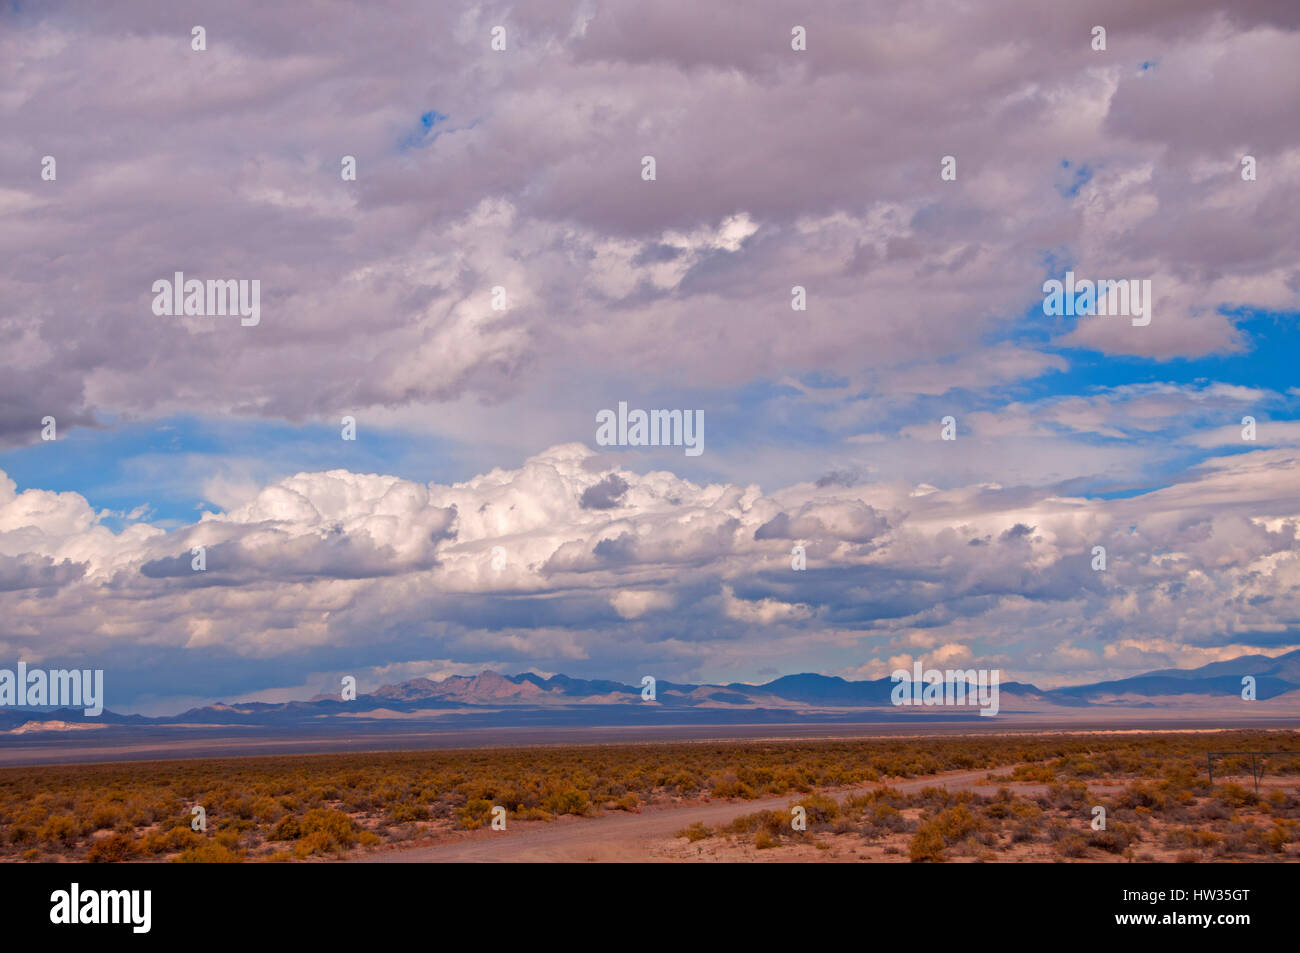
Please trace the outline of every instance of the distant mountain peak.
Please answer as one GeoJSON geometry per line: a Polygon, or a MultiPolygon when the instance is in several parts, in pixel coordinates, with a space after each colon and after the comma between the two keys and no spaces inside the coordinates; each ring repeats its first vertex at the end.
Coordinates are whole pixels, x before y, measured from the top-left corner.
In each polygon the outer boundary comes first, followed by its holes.
{"type": "Polygon", "coordinates": [[[472,704],[500,700],[520,701],[537,698],[547,692],[532,681],[508,677],[492,670],[485,670],[475,675],[451,675],[436,681],[425,676],[398,684],[383,686],[372,694],[374,698],[413,701],[423,699],[454,700],[472,704]]]}

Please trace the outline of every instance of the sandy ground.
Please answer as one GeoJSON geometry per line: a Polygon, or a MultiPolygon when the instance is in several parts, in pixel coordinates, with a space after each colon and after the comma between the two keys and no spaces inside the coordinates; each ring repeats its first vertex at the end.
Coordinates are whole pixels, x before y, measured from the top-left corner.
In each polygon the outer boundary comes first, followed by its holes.
{"type": "MultiPolygon", "coordinates": [[[[687,842],[675,836],[678,831],[698,821],[712,828],[764,809],[785,810],[799,798],[798,794],[747,800],[725,800],[678,807],[647,807],[639,813],[612,812],[592,818],[563,817],[549,822],[512,822],[507,831],[460,832],[460,836],[434,844],[396,849],[380,849],[348,858],[354,862],[422,863],[437,862],[508,862],[663,861],[687,859],[696,852],[693,847],[685,854],[679,849],[687,842]]],[[[931,786],[944,786],[951,791],[978,788],[992,792],[998,787],[988,785],[989,770],[985,768],[823,791],[838,798],[887,786],[909,793],[931,786]]],[[[1042,788],[1046,785],[1023,785],[1016,788],[1042,788]]]]}

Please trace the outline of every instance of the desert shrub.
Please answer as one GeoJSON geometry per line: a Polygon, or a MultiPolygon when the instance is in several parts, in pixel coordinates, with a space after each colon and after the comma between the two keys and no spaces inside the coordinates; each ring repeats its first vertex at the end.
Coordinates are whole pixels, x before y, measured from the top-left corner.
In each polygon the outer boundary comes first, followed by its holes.
{"type": "Polygon", "coordinates": [[[633,812],[639,810],[640,802],[636,794],[628,793],[618,799],[614,804],[615,809],[627,812],[633,812]]]}
{"type": "Polygon", "coordinates": [[[875,805],[877,792],[872,791],[861,794],[850,795],[842,803],[841,810],[844,815],[850,817],[859,817],[875,805]]]}
{"type": "Polygon", "coordinates": [[[312,809],[305,814],[300,822],[303,835],[324,834],[339,851],[353,846],[356,841],[356,824],[345,812],[332,809],[312,809]]]}
{"type": "Polygon", "coordinates": [[[1227,856],[1244,852],[1248,846],[1245,836],[1239,832],[1233,832],[1224,835],[1221,842],[1216,850],[1216,854],[1220,856],[1227,856]]]}
{"type": "Polygon", "coordinates": [[[1082,781],[1072,780],[1063,784],[1057,783],[1049,785],[1047,793],[1047,799],[1056,809],[1066,809],[1077,808],[1085,804],[1088,794],[1086,785],[1082,781]]]}
{"type": "Polygon", "coordinates": [[[764,810],[751,814],[743,815],[732,820],[724,830],[729,833],[745,834],[761,830],[766,832],[772,837],[778,837],[788,829],[789,820],[786,816],[779,812],[771,810],[764,810]]]}
{"type": "Polygon", "coordinates": [[[1024,821],[1036,821],[1042,816],[1042,810],[1035,804],[1026,800],[1019,800],[1013,803],[1012,812],[1016,817],[1024,821]]]}
{"type": "Polygon", "coordinates": [[[840,816],[840,808],[838,802],[834,799],[824,795],[814,794],[800,799],[799,803],[805,810],[808,823],[811,829],[814,825],[824,826],[840,816]]]}
{"type": "Polygon", "coordinates": [[[393,805],[389,810],[389,818],[394,822],[400,823],[405,822],[424,821],[429,819],[429,811],[425,805],[406,801],[402,801],[393,805]]]}
{"type": "Polygon", "coordinates": [[[947,806],[953,800],[953,793],[944,788],[937,786],[926,786],[913,796],[912,801],[918,805],[937,806],[947,806]]]}
{"type": "Polygon", "coordinates": [[[872,815],[871,822],[874,827],[884,832],[902,833],[909,829],[909,823],[906,817],[895,807],[889,804],[881,804],[876,807],[872,815]]]}
{"type": "Polygon", "coordinates": [[[206,841],[198,845],[188,848],[176,858],[176,862],[183,863],[235,863],[244,861],[244,855],[214,841],[206,841]]]}
{"type": "Polygon", "coordinates": [[[677,832],[676,836],[685,838],[691,843],[712,837],[715,832],[711,829],[707,827],[701,822],[697,821],[688,827],[677,832]]]}
{"type": "Polygon", "coordinates": [[[941,862],[943,858],[944,840],[937,826],[932,822],[926,822],[919,826],[909,845],[909,855],[912,862],[941,862]]]}
{"type": "Polygon", "coordinates": [[[78,826],[75,818],[67,814],[58,814],[50,817],[37,833],[37,840],[51,846],[70,846],[75,843],[78,835],[78,826]]]}
{"type": "Polygon", "coordinates": [[[1013,843],[1019,843],[1032,842],[1036,836],[1036,829],[1034,825],[1028,822],[1021,821],[1013,826],[1010,833],[1010,838],[1013,843]]]}
{"type": "Polygon", "coordinates": [[[1056,780],[1055,773],[1049,764],[1041,763],[1039,764],[1025,764],[1017,765],[1013,770],[1011,776],[1016,781],[1036,783],[1051,783],[1056,780]]]}
{"type": "Polygon", "coordinates": [[[1137,826],[1120,822],[1113,822],[1104,830],[1092,831],[1088,838],[1088,845],[1107,852],[1117,854],[1121,853],[1139,839],[1139,830],[1137,826]]]}
{"type": "Polygon", "coordinates": [[[458,824],[463,829],[472,830],[481,828],[491,820],[491,810],[493,806],[489,801],[482,799],[472,799],[461,808],[457,809],[456,813],[458,824]]]}
{"type": "Polygon", "coordinates": [[[1070,858],[1078,858],[1087,855],[1088,842],[1081,834],[1071,833],[1057,842],[1057,851],[1063,856],[1070,858]]]}
{"type": "Polygon", "coordinates": [[[1199,818],[1203,820],[1225,820],[1231,817],[1232,812],[1223,804],[1215,800],[1209,800],[1202,804],[1198,811],[1199,818]]]}
{"type": "Polygon", "coordinates": [[[1230,782],[1216,786],[1215,793],[1220,803],[1230,808],[1239,808],[1256,802],[1258,798],[1253,792],[1237,784],[1230,782]]]}
{"type": "Polygon", "coordinates": [[[1133,782],[1120,794],[1118,803],[1123,807],[1160,811],[1164,810],[1170,806],[1171,800],[1169,793],[1165,790],[1156,785],[1142,782],[1133,782]]]}
{"type": "Polygon", "coordinates": [[[282,818],[267,835],[267,840],[274,841],[280,841],[295,840],[302,836],[303,831],[296,815],[289,814],[282,818]]]}
{"type": "Polygon", "coordinates": [[[97,841],[92,845],[87,853],[86,861],[92,863],[114,863],[126,861],[137,855],[138,851],[132,838],[119,833],[113,833],[97,841]]]}
{"type": "Polygon", "coordinates": [[[935,817],[932,823],[946,844],[952,844],[979,830],[979,821],[965,805],[958,805],[942,811],[935,817]]]}
{"type": "Polygon", "coordinates": [[[708,783],[712,796],[724,798],[739,798],[752,799],[757,797],[757,793],[747,784],[740,780],[734,772],[728,772],[723,775],[712,778],[708,783]]]}
{"type": "Polygon", "coordinates": [[[767,787],[771,794],[783,794],[793,790],[802,793],[812,792],[816,778],[810,777],[808,772],[791,766],[775,772],[772,781],[767,787]]]}
{"type": "Polygon", "coordinates": [[[305,834],[294,843],[293,854],[300,859],[316,855],[323,855],[339,853],[338,845],[326,831],[319,830],[305,834]]]}
{"type": "Polygon", "coordinates": [[[166,831],[157,831],[145,836],[140,845],[141,850],[146,853],[153,854],[170,853],[183,850],[198,845],[201,841],[200,837],[187,826],[178,826],[166,831]]]}
{"type": "Polygon", "coordinates": [[[269,824],[277,821],[285,814],[285,809],[275,799],[265,796],[259,796],[252,803],[252,817],[258,824],[269,824]]]}
{"type": "Polygon", "coordinates": [[[1002,801],[993,801],[984,806],[983,810],[983,814],[990,819],[1001,820],[1012,816],[1012,809],[1010,804],[1002,801]]]}
{"type": "Polygon", "coordinates": [[[1284,851],[1287,843],[1294,839],[1294,828],[1286,822],[1277,821],[1265,837],[1265,845],[1270,852],[1280,853],[1284,851]]]}
{"type": "Polygon", "coordinates": [[[1186,828],[1177,828],[1167,832],[1164,837],[1164,845],[1171,848],[1214,848],[1222,842],[1223,838],[1212,831],[1198,830],[1186,828]]]}
{"type": "Polygon", "coordinates": [[[90,812],[89,827],[92,832],[104,829],[113,829],[123,820],[123,812],[116,804],[101,804],[94,807],[90,812]]]}
{"type": "Polygon", "coordinates": [[[551,813],[558,815],[570,814],[579,816],[589,814],[591,810],[590,798],[586,791],[573,788],[568,788],[563,790],[553,793],[544,800],[542,807],[551,813]]]}

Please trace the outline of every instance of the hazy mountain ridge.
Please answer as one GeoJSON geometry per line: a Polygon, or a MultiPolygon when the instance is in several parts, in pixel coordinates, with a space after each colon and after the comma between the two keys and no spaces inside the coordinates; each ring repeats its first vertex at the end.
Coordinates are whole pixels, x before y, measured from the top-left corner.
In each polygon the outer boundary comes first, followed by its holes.
{"type": "MultiPolygon", "coordinates": [[[[419,678],[384,686],[346,702],[337,697],[317,696],[307,701],[222,703],[191,709],[174,716],[121,715],[106,709],[99,717],[89,718],[77,710],[0,709],[0,730],[9,732],[33,722],[93,723],[119,725],[187,726],[316,724],[375,713],[374,717],[435,717],[453,712],[510,709],[539,712],[561,709],[589,713],[593,723],[600,721],[600,711],[611,706],[650,705],[669,710],[746,709],[763,710],[890,709],[894,683],[888,678],[860,682],[812,673],[791,674],[763,684],[697,685],[658,681],[654,703],[641,700],[641,687],[610,680],[586,680],[559,674],[545,678],[532,672],[509,676],[487,669],[475,676],[451,676],[441,680],[419,678]]],[[[1258,700],[1265,701],[1300,690],[1300,650],[1274,658],[1252,655],[1185,670],[1162,670],[1117,680],[1046,690],[1027,683],[1007,682],[999,686],[1002,711],[1027,706],[1033,710],[1075,711],[1125,705],[1156,706],[1175,695],[1224,702],[1240,697],[1242,675],[1255,676],[1258,700]]]]}

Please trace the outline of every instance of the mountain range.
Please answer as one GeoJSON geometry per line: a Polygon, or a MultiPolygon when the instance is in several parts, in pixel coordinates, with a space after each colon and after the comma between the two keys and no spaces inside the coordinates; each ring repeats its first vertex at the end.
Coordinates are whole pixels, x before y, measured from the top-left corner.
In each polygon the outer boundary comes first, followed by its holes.
{"type": "MultiPolygon", "coordinates": [[[[846,719],[874,713],[878,717],[976,716],[975,708],[897,708],[890,702],[894,684],[889,678],[861,681],[810,673],[788,675],[760,685],[739,683],[699,685],[657,681],[654,701],[642,700],[642,687],[611,680],[585,680],[562,675],[504,675],[490,670],[471,676],[453,676],[438,680],[418,678],[357,694],[352,701],[322,694],[305,701],[218,703],[163,717],[118,714],[107,709],[95,719],[70,709],[0,709],[0,731],[11,735],[45,731],[68,731],[93,725],[118,726],[355,726],[358,721],[435,721],[444,726],[459,716],[488,715],[522,724],[548,724],[671,723],[674,712],[691,723],[735,723],[739,716],[758,721],[846,719]]],[[[999,686],[1001,715],[1033,715],[1142,710],[1173,714],[1208,711],[1280,714],[1300,713],[1300,654],[1299,650],[1276,657],[1252,655],[1190,669],[1161,670],[1118,680],[1046,690],[1027,683],[1005,682],[999,686]],[[1257,702],[1242,700],[1242,677],[1254,676],[1257,702]]]]}

